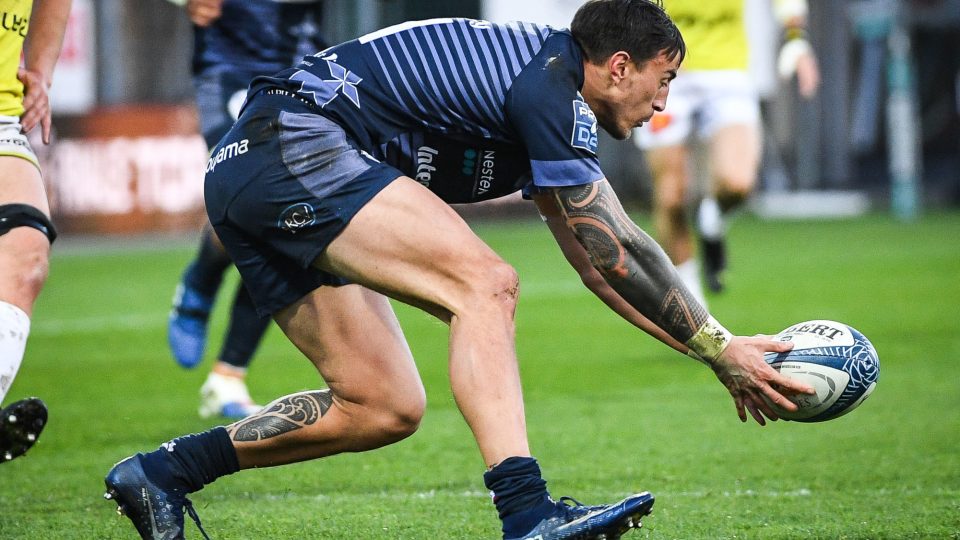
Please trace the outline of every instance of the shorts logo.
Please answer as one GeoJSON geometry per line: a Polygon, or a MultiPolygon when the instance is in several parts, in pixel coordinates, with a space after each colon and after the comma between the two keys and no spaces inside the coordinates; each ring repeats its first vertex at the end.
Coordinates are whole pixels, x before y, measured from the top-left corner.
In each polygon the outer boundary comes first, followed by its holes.
{"type": "Polygon", "coordinates": [[[598,149],[597,126],[596,116],[592,111],[587,103],[576,98],[573,102],[574,120],[571,144],[574,148],[578,148],[596,154],[598,149]]]}
{"type": "Polygon", "coordinates": [[[281,214],[278,222],[278,226],[285,231],[295,234],[301,229],[312,226],[316,223],[316,216],[314,208],[309,203],[296,203],[286,208],[281,214]]]}
{"type": "Polygon", "coordinates": [[[238,142],[233,142],[223,146],[219,147],[219,149],[215,154],[211,154],[206,166],[206,172],[209,173],[214,171],[217,165],[236,156],[244,154],[249,150],[249,139],[244,139],[238,142]]]}

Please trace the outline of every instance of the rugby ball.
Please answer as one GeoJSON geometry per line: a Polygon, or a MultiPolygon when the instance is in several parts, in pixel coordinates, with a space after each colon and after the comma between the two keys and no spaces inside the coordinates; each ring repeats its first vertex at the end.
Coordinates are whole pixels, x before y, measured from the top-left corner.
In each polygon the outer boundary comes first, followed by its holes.
{"type": "Polygon", "coordinates": [[[827,320],[812,320],[792,325],[774,336],[773,340],[794,343],[794,349],[785,353],[765,353],[766,362],[785,376],[802,381],[815,389],[815,394],[809,395],[786,396],[800,408],[796,411],[790,412],[770,403],[782,419],[804,422],[819,422],[833,419],[848,413],[857,407],[874,391],[879,375],[879,361],[877,353],[870,341],[860,332],[846,324],[827,320]]]}

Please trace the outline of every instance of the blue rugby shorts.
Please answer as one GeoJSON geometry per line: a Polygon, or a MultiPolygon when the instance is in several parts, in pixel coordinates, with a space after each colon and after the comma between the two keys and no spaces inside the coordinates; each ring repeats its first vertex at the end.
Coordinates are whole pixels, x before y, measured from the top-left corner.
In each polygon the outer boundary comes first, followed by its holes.
{"type": "Polygon", "coordinates": [[[310,266],[347,225],[356,213],[388,184],[403,175],[398,169],[378,161],[358,147],[338,124],[317,113],[313,108],[291,96],[261,92],[252,98],[233,127],[213,149],[206,168],[205,197],[208,216],[218,236],[235,264],[261,315],[271,314],[295,302],[322,285],[343,285],[347,280],[310,266]]]}

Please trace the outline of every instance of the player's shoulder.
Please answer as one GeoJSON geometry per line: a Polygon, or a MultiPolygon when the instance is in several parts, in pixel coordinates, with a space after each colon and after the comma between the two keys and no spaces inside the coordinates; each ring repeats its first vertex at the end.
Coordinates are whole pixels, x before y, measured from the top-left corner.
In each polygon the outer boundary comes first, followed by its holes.
{"type": "Polygon", "coordinates": [[[561,87],[575,92],[582,86],[584,73],[582,52],[570,32],[566,30],[551,30],[540,49],[523,68],[517,79],[520,84],[526,83],[533,86],[546,84],[551,88],[561,87]]]}

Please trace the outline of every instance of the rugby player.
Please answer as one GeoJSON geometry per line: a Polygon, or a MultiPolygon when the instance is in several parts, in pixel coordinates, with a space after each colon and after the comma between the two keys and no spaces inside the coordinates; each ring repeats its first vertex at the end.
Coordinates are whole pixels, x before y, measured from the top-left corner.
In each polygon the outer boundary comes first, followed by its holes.
{"type": "MultiPolygon", "coordinates": [[[[318,0],[302,1],[258,0],[173,0],[184,5],[194,27],[194,47],[192,67],[202,134],[208,148],[212,148],[229,129],[237,117],[250,82],[255,76],[271,74],[291,66],[303,55],[326,47],[319,33],[322,3],[318,0]]],[[[246,290],[241,283],[237,288],[231,308],[227,331],[217,358],[200,390],[201,402],[198,411],[202,418],[218,416],[236,419],[250,415],[260,408],[250,396],[246,383],[247,370],[271,319],[258,315],[246,290]]],[[[168,321],[168,341],[175,360],[182,366],[192,369],[202,361],[207,339],[208,320],[224,275],[231,262],[209,224],[205,222],[198,252],[184,272],[174,294],[173,306],[168,321]]]]}
{"type": "MultiPolygon", "coordinates": [[[[70,0],[5,0],[0,3],[0,174],[0,405],[7,395],[22,362],[29,333],[33,306],[47,278],[49,253],[57,233],[50,219],[50,211],[37,158],[25,134],[39,125],[43,144],[50,144],[51,112],[48,94],[55,65],[59,56],[71,4],[70,0]]],[[[48,414],[45,404],[39,398],[26,398],[0,409],[0,464],[24,454],[33,446],[46,423],[48,414]]]]}
{"type": "MultiPolygon", "coordinates": [[[[728,216],[743,205],[752,192],[756,183],[761,152],[760,105],[758,89],[748,70],[749,52],[744,0],[718,0],[706,3],[695,0],[670,0],[667,10],[683,34],[691,51],[672,88],[670,110],[656,113],[650,123],[637,131],[634,141],[643,150],[653,177],[655,234],[676,266],[684,282],[701,303],[705,304],[699,265],[687,210],[691,184],[696,177],[692,164],[705,164],[709,181],[706,195],[697,207],[696,224],[703,264],[702,273],[708,288],[715,293],[724,289],[723,274],[727,266],[725,238],[728,216]],[[690,158],[695,138],[704,141],[706,160],[690,158]]],[[[796,73],[800,95],[810,98],[819,84],[819,74],[812,48],[805,37],[806,0],[773,0],[778,18],[787,31],[779,60],[781,73],[786,76],[796,73]]]]}

